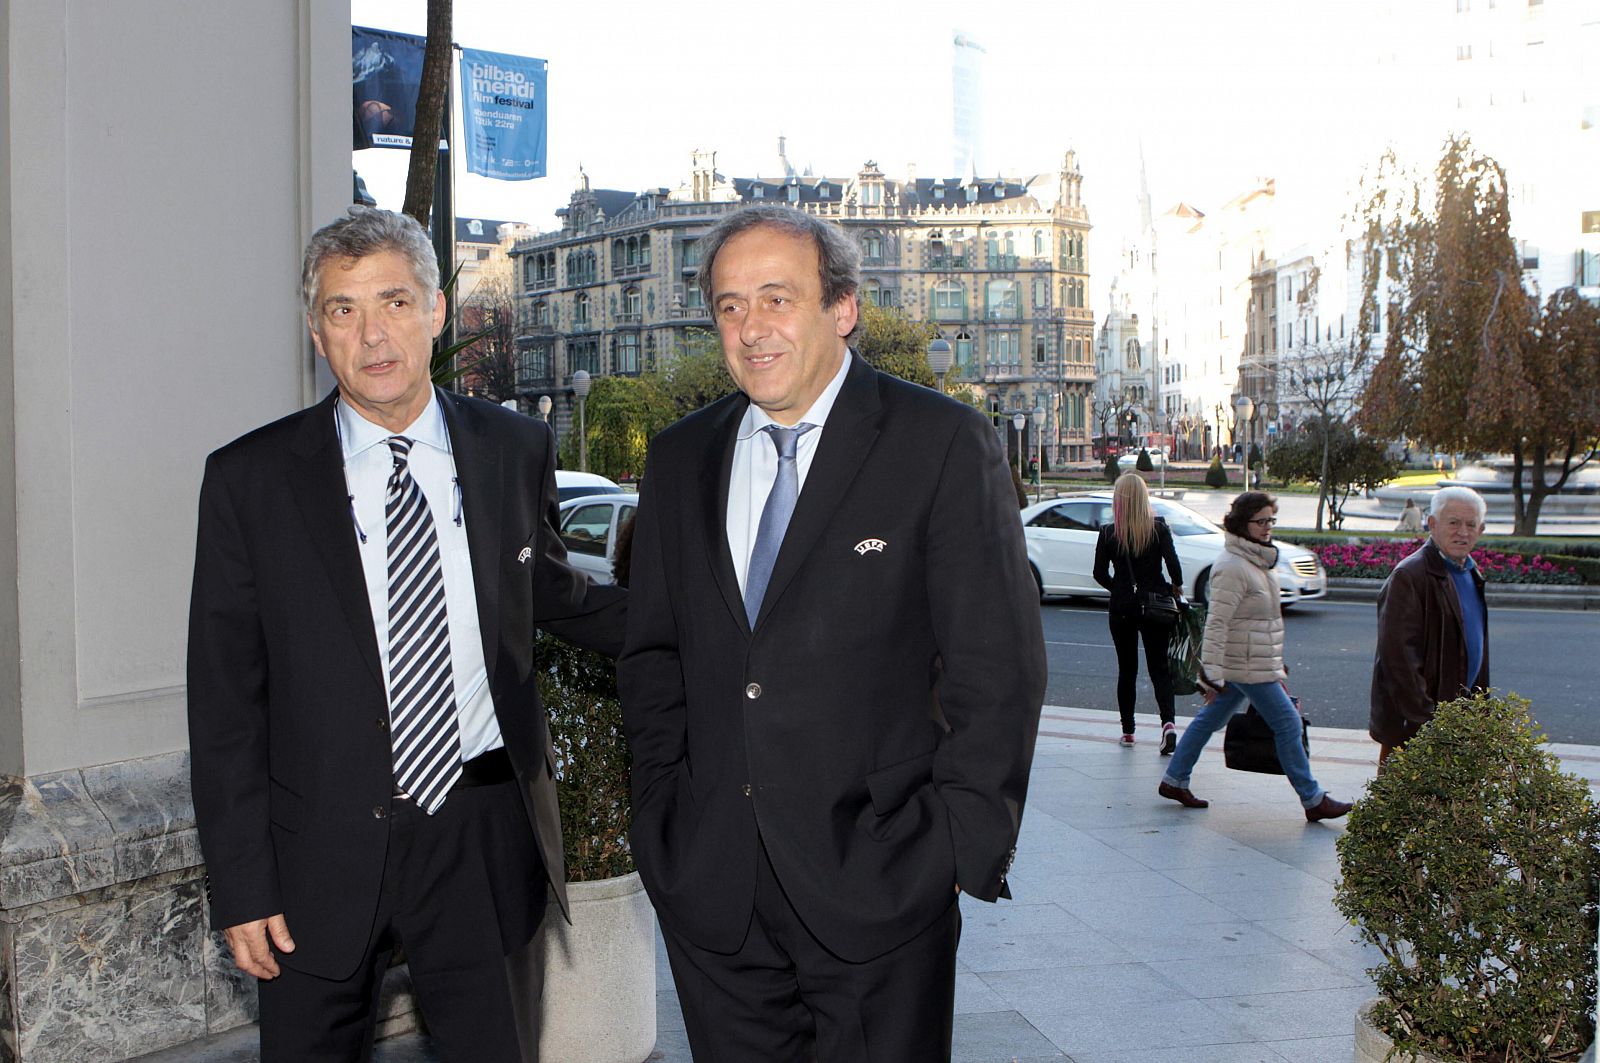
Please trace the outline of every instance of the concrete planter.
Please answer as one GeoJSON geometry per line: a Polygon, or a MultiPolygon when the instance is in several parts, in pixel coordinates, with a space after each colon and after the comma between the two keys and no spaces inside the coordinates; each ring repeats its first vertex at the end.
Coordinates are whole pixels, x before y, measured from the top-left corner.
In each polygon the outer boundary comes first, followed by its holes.
{"type": "Polygon", "coordinates": [[[656,1033],[655,958],[655,916],[638,873],[617,878],[567,884],[573,922],[569,926],[552,905],[546,936],[545,977],[539,1057],[548,1061],[583,1060],[587,1063],[639,1063],[653,1052],[656,1033]]]}
{"type": "Polygon", "coordinates": [[[1354,1063],[1450,1063],[1441,1057],[1425,1052],[1418,1054],[1399,1052],[1389,1056],[1394,1047],[1392,1040],[1371,1022],[1370,1012],[1378,1000],[1374,999],[1365,1003],[1358,1009],[1355,1021],[1355,1042],[1354,1063]]]}

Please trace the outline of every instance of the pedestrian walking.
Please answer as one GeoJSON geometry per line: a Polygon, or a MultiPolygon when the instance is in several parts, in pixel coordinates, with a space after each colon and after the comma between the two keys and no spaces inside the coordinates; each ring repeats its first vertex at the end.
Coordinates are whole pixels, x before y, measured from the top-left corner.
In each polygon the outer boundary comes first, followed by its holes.
{"type": "Polygon", "coordinates": [[[1380,771],[1393,750],[1407,742],[1433,715],[1437,704],[1489,687],[1489,643],[1484,581],[1471,556],[1485,525],[1486,501],[1469,487],[1453,486],[1438,490],[1430,501],[1429,540],[1392,570],[1377,599],[1378,629],[1371,691],[1369,733],[1380,745],[1380,771]]]}
{"type": "Polygon", "coordinates": [[[1167,596],[1175,600],[1182,587],[1181,567],[1167,523],[1152,511],[1145,482],[1137,473],[1125,473],[1116,480],[1113,496],[1113,522],[1100,528],[1093,569],[1094,580],[1110,593],[1109,627],[1118,662],[1117,696],[1122,728],[1121,744],[1126,747],[1134,745],[1138,671],[1138,645],[1141,639],[1161,721],[1160,755],[1171,756],[1176,746],[1173,694],[1167,663],[1168,644],[1177,615],[1150,606],[1148,595],[1167,596]],[[1163,562],[1171,582],[1162,579],[1163,562]]]}
{"type": "Polygon", "coordinates": [[[1208,596],[1209,607],[1202,649],[1202,672],[1207,691],[1206,704],[1185,731],[1158,787],[1159,795],[1193,809],[1209,805],[1188,789],[1192,770],[1208,740],[1238,711],[1251,703],[1273,729],[1280,765],[1301,801],[1308,822],[1342,817],[1353,805],[1335,799],[1314,779],[1302,741],[1302,721],[1284,686],[1283,627],[1278,585],[1274,572],[1279,550],[1272,544],[1272,530],[1276,523],[1276,500],[1268,493],[1251,491],[1237,496],[1224,520],[1226,549],[1212,570],[1208,596]]]}

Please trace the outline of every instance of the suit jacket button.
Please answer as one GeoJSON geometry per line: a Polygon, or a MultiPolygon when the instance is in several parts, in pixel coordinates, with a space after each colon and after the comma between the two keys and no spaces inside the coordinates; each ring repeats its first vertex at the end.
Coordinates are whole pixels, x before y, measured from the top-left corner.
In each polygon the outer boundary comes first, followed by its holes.
{"type": "Polygon", "coordinates": [[[374,722],[376,726],[379,730],[387,730],[389,726],[389,722],[387,718],[377,718],[374,722]]]}
{"type": "Polygon", "coordinates": [[[386,818],[387,812],[386,808],[383,806],[373,806],[372,813],[375,818],[380,820],[386,818]]]}
{"type": "Polygon", "coordinates": [[[747,698],[753,700],[758,699],[762,693],[762,689],[759,683],[749,683],[745,689],[747,698]]]}
{"type": "Polygon", "coordinates": [[[747,797],[751,796],[752,792],[752,787],[749,783],[743,785],[743,794],[747,797]]]}

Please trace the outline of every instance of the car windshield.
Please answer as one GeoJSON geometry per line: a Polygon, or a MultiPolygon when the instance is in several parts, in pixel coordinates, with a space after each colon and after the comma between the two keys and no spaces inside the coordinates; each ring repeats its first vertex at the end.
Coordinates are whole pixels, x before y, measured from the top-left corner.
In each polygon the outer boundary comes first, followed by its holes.
{"type": "Polygon", "coordinates": [[[563,502],[573,498],[595,495],[626,493],[624,489],[618,486],[601,484],[557,487],[558,502],[563,502]]]}
{"type": "Polygon", "coordinates": [[[1173,536],[1221,535],[1221,529],[1198,514],[1185,508],[1167,502],[1152,500],[1156,513],[1164,518],[1173,536]]]}

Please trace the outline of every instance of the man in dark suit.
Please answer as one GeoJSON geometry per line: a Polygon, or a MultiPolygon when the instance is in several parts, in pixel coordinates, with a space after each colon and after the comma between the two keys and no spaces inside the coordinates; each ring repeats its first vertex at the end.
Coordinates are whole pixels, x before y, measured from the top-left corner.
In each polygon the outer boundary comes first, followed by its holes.
{"type": "Polygon", "coordinates": [[[750,208],[731,215],[702,240],[701,280],[738,393],[684,418],[653,441],[635,531],[628,635],[618,671],[633,762],[633,849],[662,926],[691,1044],[697,1060],[931,1063],[950,1055],[959,891],[990,901],[1006,894],[1046,677],[1041,627],[1011,479],[993,427],[971,407],[876,371],[846,347],[857,322],[858,250],[839,228],[787,208],[750,208]]]}
{"type": "Polygon", "coordinates": [[[445,1058],[478,1062],[533,1059],[534,939],[550,889],[565,908],[564,869],[548,729],[536,692],[532,637],[539,625],[604,653],[619,650],[625,611],[620,590],[593,587],[568,565],[556,528],[555,454],[548,426],[487,403],[435,390],[428,375],[432,343],[446,317],[433,250],[424,230],[406,216],[356,208],[311,238],[302,275],[308,325],[339,386],[320,404],[252,432],[209,456],[202,488],[190,624],[188,688],[194,803],[212,894],[213,925],[222,927],[239,968],[259,979],[263,1060],[352,1060],[370,1057],[378,989],[395,945],[403,945],[424,1014],[445,1058]]]}

